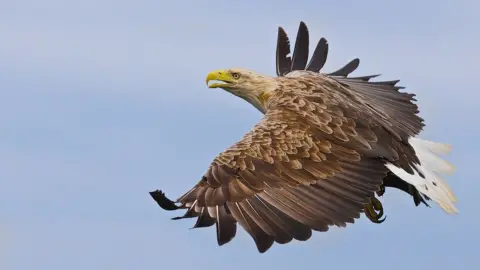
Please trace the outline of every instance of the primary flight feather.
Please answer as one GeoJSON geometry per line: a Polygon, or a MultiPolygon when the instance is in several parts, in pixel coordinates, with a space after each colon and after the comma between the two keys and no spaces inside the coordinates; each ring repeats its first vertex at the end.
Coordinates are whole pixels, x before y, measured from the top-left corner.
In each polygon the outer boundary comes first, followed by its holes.
{"type": "Polygon", "coordinates": [[[216,226],[218,244],[222,245],[232,240],[235,236],[238,224],[249,233],[262,253],[268,250],[274,242],[285,244],[295,239],[304,241],[310,238],[313,231],[327,231],[330,226],[346,226],[364,213],[373,221],[377,221],[376,212],[382,205],[374,198],[386,186],[396,187],[410,193],[418,201],[423,201],[422,196],[433,200],[449,213],[456,213],[455,197],[445,181],[437,174],[453,172],[453,166],[439,158],[436,154],[449,152],[449,146],[416,138],[424,126],[423,121],[418,115],[418,107],[413,102],[413,95],[399,92],[395,82],[370,82],[371,76],[348,78],[348,74],[358,67],[358,59],[354,60],[338,71],[328,74],[319,73],[326,60],[328,44],[322,37],[308,65],[308,29],[301,22],[293,56],[289,57],[289,41],[283,29],[279,30],[277,49],[277,77],[266,76],[250,70],[235,68],[213,71],[207,75],[206,81],[209,88],[221,88],[245,100],[264,113],[264,117],[240,140],[215,157],[200,181],[174,203],[166,198],[160,190],[150,193],[162,208],[169,210],[186,209],[185,215],[175,219],[196,217],[197,221],[194,227],[216,226]]]}

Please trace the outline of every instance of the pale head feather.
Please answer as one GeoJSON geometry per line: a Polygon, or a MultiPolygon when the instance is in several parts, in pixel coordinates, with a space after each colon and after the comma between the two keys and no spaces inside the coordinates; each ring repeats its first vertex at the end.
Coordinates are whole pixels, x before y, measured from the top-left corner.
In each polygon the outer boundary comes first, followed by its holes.
{"type": "Polygon", "coordinates": [[[214,71],[208,75],[212,74],[216,75],[215,79],[226,83],[216,86],[244,99],[254,106],[262,112],[266,112],[266,103],[271,95],[278,87],[278,83],[274,77],[266,76],[251,70],[239,68],[226,69],[228,70],[214,71]],[[220,78],[226,78],[223,80],[220,78]]]}

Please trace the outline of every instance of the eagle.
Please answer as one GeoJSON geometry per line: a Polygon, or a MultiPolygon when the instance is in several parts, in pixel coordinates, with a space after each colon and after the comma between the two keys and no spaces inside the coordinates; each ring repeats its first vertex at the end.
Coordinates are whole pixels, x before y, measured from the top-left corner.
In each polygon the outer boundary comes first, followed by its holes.
{"type": "Polygon", "coordinates": [[[370,81],[378,75],[348,77],[359,65],[359,58],[354,59],[337,71],[330,73],[321,73],[328,55],[328,41],[324,38],[320,38],[309,62],[309,38],[307,25],[301,21],[292,55],[288,36],[283,28],[278,28],[276,59],[276,78],[243,68],[232,68],[212,71],[205,77],[208,88],[220,88],[247,101],[263,114],[263,118],[238,141],[216,156],[199,181],[189,190],[173,202],[160,189],[149,193],[164,210],[185,210],[184,215],[172,219],[196,218],[195,228],[215,226],[218,246],[228,243],[236,236],[237,223],[252,237],[259,252],[264,254],[274,243],[285,244],[293,240],[306,241],[312,237],[312,231],[327,232],[331,226],[345,227],[364,214],[374,223],[383,223],[383,206],[376,197],[384,194],[386,187],[397,188],[411,195],[416,206],[431,199],[449,214],[457,213],[455,195],[441,175],[454,173],[455,167],[438,155],[450,153],[452,147],[446,144],[425,140],[417,137],[425,125],[419,113],[414,94],[400,92],[399,80],[389,81],[370,81]]]}

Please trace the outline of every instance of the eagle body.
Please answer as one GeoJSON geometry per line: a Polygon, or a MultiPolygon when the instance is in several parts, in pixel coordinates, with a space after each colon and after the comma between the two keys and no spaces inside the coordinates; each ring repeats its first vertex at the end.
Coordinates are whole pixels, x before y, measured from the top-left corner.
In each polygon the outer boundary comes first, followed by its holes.
{"type": "Polygon", "coordinates": [[[372,220],[372,209],[378,210],[378,203],[375,198],[385,186],[397,187],[412,195],[417,205],[425,198],[434,200],[448,213],[455,213],[455,197],[445,181],[436,174],[453,172],[453,167],[436,155],[450,151],[449,146],[416,138],[424,126],[412,94],[399,92],[395,82],[371,82],[364,77],[356,78],[318,73],[323,64],[321,57],[313,55],[310,65],[311,69],[295,70],[307,66],[303,51],[297,48],[291,60],[279,62],[288,64],[290,68],[277,68],[278,77],[271,77],[244,69],[230,69],[213,71],[207,75],[207,83],[210,88],[221,88],[249,102],[264,114],[263,118],[237,142],[215,157],[199,182],[175,202],[169,201],[160,190],[150,194],[166,210],[185,209],[186,213],[180,218],[197,218],[195,228],[216,226],[218,245],[230,242],[235,237],[238,223],[254,240],[260,253],[266,252],[274,243],[286,244],[294,239],[302,241],[308,240],[314,231],[326,231],[332,226],[344,227],[349,223],[353,223],[363,212],[372,220]]]}

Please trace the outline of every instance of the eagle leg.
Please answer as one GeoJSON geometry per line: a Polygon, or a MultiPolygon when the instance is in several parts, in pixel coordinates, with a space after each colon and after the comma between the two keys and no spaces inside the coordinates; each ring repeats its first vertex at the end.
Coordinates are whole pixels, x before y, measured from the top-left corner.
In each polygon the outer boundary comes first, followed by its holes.
{"type": "Polygon", "coordinates": [[[175,205],[175,202],[169,199],[165,196],[165,193],[160,190],[156,190],[156,191],[149,192],[152,197],[162,209],[169,211],[181,209],[183,207],[175,205]]]}
{"type": "Polygon", "coordinates": [[[377,196],[383,196],[385,192],[385,185],[382,184],[380,187],[380,190],[376,192],[377,194],[377,196]]]}
{"type": "Polygon", "coordinates": [[[375,223],[379,224],[384,222],[387,216],[383,217],[384,213],[383,206],[380,201],[376,198],[372,196],[371,201],[371,202],[365,205],[365,207],[364,211],[367,217],[374,223],[375,223]]]}

